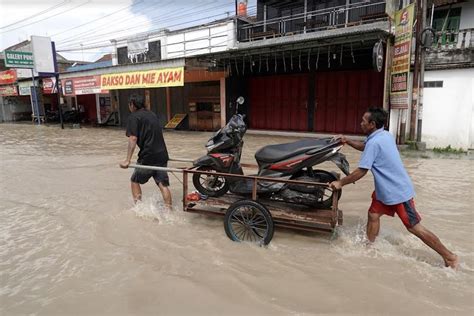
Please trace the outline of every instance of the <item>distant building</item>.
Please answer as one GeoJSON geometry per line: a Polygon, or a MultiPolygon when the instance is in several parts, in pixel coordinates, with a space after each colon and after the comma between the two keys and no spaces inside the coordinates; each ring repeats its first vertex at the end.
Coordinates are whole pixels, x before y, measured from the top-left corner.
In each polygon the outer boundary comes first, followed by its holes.
{"type": "MultiPolygon", "coordinates": [[[[0,52],[0,70],[2,75],[0,79],[0,122],[7,121],[31,120],[32,111],[31,90],[33,83],[32,77],[34,76],[34,84],[37,88],[38,99],[40,108],[40,113],[44,114],[47,111],[51,111],[57,109],[58,105],[58,98],[56,86],[56,79],[49,74],[40,74],[36,73],[33,75],[30,69],[10,69],[5,66],[5,60],[4,52],[0,52]],[[3,80],[3,77],[12,79],[3,80]]],[[[56,53],[56,59],[58,72],[63,72],[73,65],[83,65],[89,62],[68,60],[58,53],[56,53]]],[[[6,48],[5,50],[31,52],[31,41],[27,40],[6,48]]]]}

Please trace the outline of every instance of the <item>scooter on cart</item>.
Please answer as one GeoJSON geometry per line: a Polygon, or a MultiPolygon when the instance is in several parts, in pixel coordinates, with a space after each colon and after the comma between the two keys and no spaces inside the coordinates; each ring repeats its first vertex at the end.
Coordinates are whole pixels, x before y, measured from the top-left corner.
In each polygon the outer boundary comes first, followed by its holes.
{"type": "MultiPolygon", "coordinates": [[[[314,138],[287,143],[264,146],[256,152],[255,157],[258,167],[258,176],[311,182],[315,182],[315,186],[299,185],[294,183],[258,182],[257,191],[259,196],[273,200],[299,204],[317,208],[331,208],[333,193],[327,186],[316,185],[318,183],[328,183],[338,179],[337,173],[312,168],[326,161],[333,161],[345,175],[349,175],[349,165],[344,155],[338,151],[344,146],[340,141],[329,138],[318,139],[314,138]]],[[[239,97],[235,103],[235,112],[227,124],[213,135],[206,144],[207,154],[194,161],[193,165],[198,170],[207,172],[203,174],[197,173],[193,174],[193,183],[196,189],[202,194],[211,197],[221,197],[229,191],[238,195],[247,196],[252,193],[253,180],[233,178],[231,176],[213,175],[208,173],[224,173],[240,175],[244,175],[240,161],[244,142],[243,138],[247,129],[244,115],[238,113],[238,107],[244,103],[244,97],[239,97]]],[[[342,194],[338,194],[339,199],[342,194]]]]}

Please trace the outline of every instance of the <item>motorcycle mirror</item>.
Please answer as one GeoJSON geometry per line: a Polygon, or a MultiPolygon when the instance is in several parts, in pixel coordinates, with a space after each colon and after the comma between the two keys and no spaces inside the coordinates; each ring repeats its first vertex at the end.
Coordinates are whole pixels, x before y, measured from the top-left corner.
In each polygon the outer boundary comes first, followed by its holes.
{"type": "Polygon", "coordinates": [[[240,96],[239,96],[236,101],[239,105],[242,105],[245,101],[244,97],[240,96]]]}

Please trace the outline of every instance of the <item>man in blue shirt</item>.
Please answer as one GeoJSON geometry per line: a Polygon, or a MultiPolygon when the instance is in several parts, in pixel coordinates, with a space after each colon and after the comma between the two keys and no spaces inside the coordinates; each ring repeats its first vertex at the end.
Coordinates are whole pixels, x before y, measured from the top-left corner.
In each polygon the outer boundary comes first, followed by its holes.
{"type": "Polygon", "coordinates": [[[442,256],[447,267],[457,268],[459,262],[458,257],[444,246],[437,236],[420,224],[421,217],[416,210],[413,198],[415,194],[413,185],[404,167],[394,140],[391,134],[383,129],[388,114],[381,108],[371,108],[362,117],[361,127],[367,138],[365,142],[350,140],[341,135],[337,137],[344,143],[363,152],[359,163],[359,167],[346,177],[338,181],[334,181],[330,185],[333,189],[340,190],[345,184],[353,183],[365,176],[368,170],[371,170],[374,177],[375,191],[372,195],[372,203],[368,212],[367,235],[369,241],[374,242],[380,228],[380,216],[385,215],[393,216],[396,212],[409,231],[442,256]]]}

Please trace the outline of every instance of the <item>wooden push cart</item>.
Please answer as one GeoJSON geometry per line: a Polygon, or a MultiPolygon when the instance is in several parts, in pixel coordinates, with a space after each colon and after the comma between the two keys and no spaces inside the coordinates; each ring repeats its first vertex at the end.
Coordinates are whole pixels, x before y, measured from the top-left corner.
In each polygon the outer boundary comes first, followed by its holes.
{"type": "MultiPolygon", "coordinates": [[[[339,191],[334,191],[332,197],[332,208],[322,209],[273,200],[271,198],[259,197],[257,191],[257,183],[262,182],[269,182],[302,185],[310,187],[320,186],[327,189],[329,184],[312,182],[290,180],[249,175],[240,175],[205,171],[188,168],[181,169],[138,165],[133,165],[129,167],[159,170],[183,173],[183,210],[187,212],[223,216],[224,220],[224,226],[227,236],[233,241],[248,241],[265,245],[269,243],[273,236],[275,226],[298,230],[316,232],[333,232],[338,225],[342,225],[343,213],[338,207],[339,191]],[[252,195],[246,196],[228,193],[220,197],[210,197],[206,199],[190,200],[188,182],[189,176],[194,174],[206,175],[218,177],[246,179],[252,181],[253,185],[252,195]]],[[[178,160],[174,161],[187,161],[182,159],[178,160]]],[[[253,167],[251,164],[246,167],[253,167]]]]}

